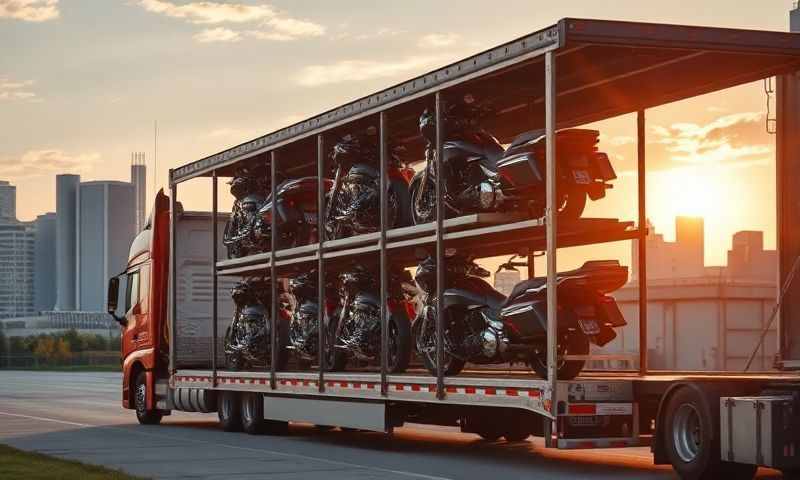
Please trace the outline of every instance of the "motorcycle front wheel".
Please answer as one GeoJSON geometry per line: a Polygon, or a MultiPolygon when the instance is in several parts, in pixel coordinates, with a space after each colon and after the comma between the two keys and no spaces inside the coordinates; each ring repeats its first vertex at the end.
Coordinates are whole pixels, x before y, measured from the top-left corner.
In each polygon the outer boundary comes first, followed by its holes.
{"type": "MultiPolygon", "coordinates": [[[[435,326],[435,320],[436,316],[433,312],[428,322],[429,326],[424,333],[421,326],[424,322],[421,316],[416,319],[412,327],[414,337],[418,355],[421,357],[424,365],[431,375],[437,375],[436,349],[435,326]]],[[[444,376],[453,376],[459,374],[464,368],[466,361],[447,353],[445,348],[442,357],[442,368],[444,376]]],[[[435,308],[431,307],[427,307],[421,311],[424,312],[427,308],[435,313],[435,308]]]]}
{"type": "Polygon", "coordinates": [[[388,339],[389,343],[387,369],[389,373],[402,373],[406,371],[410,362],[413,341],[412,336],[410,322],[405,314],[392,313],[389,318],[389,332],[388,339]]]}
{"type": "MultiPolygon", "coordinates": [[[[564,332],[559,334],[557,349],[557,357],[562,357],[565,355],[588,355],[590,350],[589,339],[581,332],[564,332]]],[[[546,341],[534,348],[531,353],[529,362],[531,367],[539,377],[546,379],[548,378],[546,341]]],[[[571,380],[577,377],[583,369],[585,364],[585,360],[564,360],[562,359],[558,361],[557,370],[557,378],[560,380],[571,380]]]]}

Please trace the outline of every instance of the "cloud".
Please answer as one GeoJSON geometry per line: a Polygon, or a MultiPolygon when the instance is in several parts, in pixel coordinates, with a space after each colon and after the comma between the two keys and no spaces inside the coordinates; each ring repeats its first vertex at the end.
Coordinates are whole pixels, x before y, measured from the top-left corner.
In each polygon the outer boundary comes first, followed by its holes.
{"type": "Polygon", "coordinates": [[[245,36],[261,40],[288,41],[300,38],[318,37],[325,34],[326,28],[319,24],[306,20],[292,18],[266,4],[255,5],[231,3],[220,3],[209,1],[198,1],[182,4],[178,4],[163,0],[139,0],[139,5],[147,11],[173,18],[181,19],[196,25],[243,24],[250,24],[250,28],[239,31],[224,27],[220,27],[203,30],[192,37],[200,43],[233,42],[239,41],[245,36]]]}
{"type": "Polygon", "coordinates": [[[741,112],[723,116],[703,125],[692,123],[675,123],[668,128],[658,127],[651,129],[657,136],[656,143],[663,145],[672,161],[697,164],[719,163],[769,154],[773,150],[772,146],[764,142],[763,121],[764,114],[759,112],[741,112]]]}
{"type": "Polygon", "coordinates": [[[0,102],[5,101],[11,101],[15,100],[20,101],[26,101],[37,102],[42,100],[29,88],[35,83],[31,80],[23,81],[14,81],[7,77],[0,76],[0,102]]]}
{"type": "Polygon", "coordinates": [[[96,153],[88,153],[73,155],[68,154],[58,149],[44,149],[40,150],[30,150],[18,157],[0,158],[0,176],[14,177],[18,178],[30,177],[52,173],[82,173],[87,171],[100,160],[100,155],[96,153]]]}
{"type": "Polygon", "coordinates": [[[296,83],[302,86],[313,87],[350,81],[362,81],[390,77],[410,72],[415,73],[441,62],[441,57],[435,56],[411,56],[396,62],[367,61],[359,60],[346,60],[324,65],[310,65],[303,68],[295,78],[296,83]]]}
{"type": "Polygon", "coordinates": [[[359,41],[393,37],[405,33],[404,30],[395,29],[383,27],[373,32],[354,34],[346,30],[350,26],[344,24],[339,27],[344,30],[332,35],[333,40],[357,40],[359,41]]]}
{"type": "Polygon", "coordinates": [[[59,17],[58,0],[0,0],[0,18],[7,18],[32,22],[43,22],[49,20],[55,19],[59,17]]]}
{"type": "Polygon", "coordinates": [[[421,37],[418,42],[418,46],[421,48],[440,48],[454,45],[461,38],[460,35],[453,33],[446,33],[442,34],[438,33],[428,34],[421,37]]]}
{"type": "Polygon", "coordinates": [[[224,27],[218,27],[210,29],[205,29],[193,36],[194,40],[200,43],[206,43],[225,42],[227,43],[240,41],[242,37],[240,33],[224,27]]]}
{"type": "Polygon", "coordinates": [[[183,19],[195,24],[244,23],[251,22],[273,18],[276,14],[275,10],[269,5],[250,5],[230,3],[221,3],[206,1],[198,1],[179,5],[169,1],[159,0],[140,0],[139,5],[149,12],[165,15],[169,17],[183,19]]]}

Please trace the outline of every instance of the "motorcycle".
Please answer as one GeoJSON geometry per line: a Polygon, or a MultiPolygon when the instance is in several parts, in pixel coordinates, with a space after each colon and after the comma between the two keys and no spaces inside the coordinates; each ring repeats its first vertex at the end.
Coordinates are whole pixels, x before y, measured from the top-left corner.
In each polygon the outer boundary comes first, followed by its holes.
{"type": "MultiPolygon", "coordinates": [[[[318,177],[304,177],[282,181],[276,188],[276,192],[269,195],[258,211],[253,229],[255,241],[258,245],[259,251],[264,252],[270,251],[271,247],[272,223],[272,203],[276,202],[278,238],[276,243],[279,249],[290,248],[317,242],[319,237],[317,211],[318,177]]],[[[330,189],[332,184],[331,179],[323,179],[325,192],[330,189]]]]}
{"type": "MultiPolygon", "coordinates": [[[[332,318],[335,341],[331,364],[332,370],[343,370],[349,357],[363,361],[380,362],[381,345],[380,286],[377,272],[361,265],[354,265],[339,275],[339,290],[341,301],[337,316],[332,318]]],[[[414,315],[413,307],[405,294],[407,287],[412,281],[410,273],[403,269],[394,269],[389,271],[389,289],[387,302],[388,328],[388,341],[387,372],[392,373],[402,373],[408,368],[412,352],[412,343],[410,318],[414,315]]]]}
{"type": "MultiPolygon", "coordinates": [[[[482,279],[491,274],[470,259],[451,252],[446,261],[444,300],[445,317],[443,327],[444,350],[442,367],[445,375],[457,375],[467,362],[478,364],[494,364],[520,361],[526,363],[542,378],[547,378],[547,321],[546,276],[520,281],[507,298],[482,279]]],[[[579,375],[586,361],[581,359],[564,359],[568,355],[588,355],[592,343],[601,347],[617,337],[614,329],[627,325],[615,300],[609,294],[627,282],[627,269],[614,260],[588,261],[581,268],[558,274],[558,288],[557,375],[559,379],[572,379],[579,375]]],[[[416,348],[429,372],[436,375],[436,267],[435,260],[429,257],[420,263],[415,279],[425,296],[421,310],[413,325],[416,348]]],[[[513,262],[514,257],[500,268],[513,269],[522,262],[513,262]]]]}
{"type": "MultiPolygon", "coordinates": [[[[246,370],[258,364],[267,365],[271,359],[271,331],[273,323],[269,317],[270,293],[269,280],[262,278],[249,278],[239,283],[232,289],[231,294],[235,304],[235,311],[232,322],[226,330],[224,338],[223,349],[228,366],[234,370],[246,370]]],[[[288,359],[286,331],[286,315],[284,311],[279,310],[277,337],[278,353],[276,365],[277,370],[285,369],[288,359]]]]}
{"type": "MultiPolygon", "coordinates": [[[[377,231],[380,227],[380,158],[377,142],[373,135],[353,135],[347,134],[335,145],[331,154],[335,167],[333,186],[328,199],[328,208],[325,227],[329,239],[335,239],[377,231]]],[[[411,225],[409,183],[413,175],[413,170],[402,165],[399,155],[400,149],[394,148],[388,162],[388,188],[387,211],[389,228],[411,225]]]]}
{"type": "Polygon", "coordinates": [[[232,179],[229,183],[231,193],[235,199],[230,217],[226,223],[223,234],[223,243],[227,250],[228,258],[238,258],[260,251],[261,247],[254,237],[254,226],[259,210],[263,206],[269,192],[269,183],[266,175],[265,168],[261,168],[249,166],[244,166],[237,169],[232,179]]]}
{"type": "MultiPolygon", "coordinates": [[[[546,199],[545,130],[530,131],[518,135],[506,149],[490,134],[481,127],[481,120],[491,114],[491,109],[478,103],[468,94],[462,101],[451,104],[445,108],[443,131],[444,135],[442,164],[444,201],[446,218],[481,212],[517,212],[529,218],[539,218],[545,215],[546,199]]],[[[556,191],[559,220],[575,221],[583,214],[588,198],[598,200],[604,197],[616,175],[607,155],[597,150],[599,131],[584,129],[568,129],[556,133],[557,170],[556,191]]],[[[435,120],[432,111],[425,110],[419,120],[420,131],[427,142],[425,154],[426,167],[415,175],[411,183],[412,220],[417,224],[435,221],[435,120]]]]}
{"type": "MultiPolygon", "coordinates": [[[[320,311],[318,299],[318,275],[316,269],[296,276],[289,279],[289,293],[295,299],[289,327],[289,344],[288,349],[295,352],[298,362],[298,366],[302,369],[310,368],[312,361],[318,358],[319,342],[319,327],[320,311]]],[[[334,283],[330,282],[326,284],[325,298],[327,302],[323,309],[322,319],[327,319],[337,314],[337,297],[334,283]]],[[[326,365],[330,365],[332,338],[333,333],[329,327],[326,337],[326,350],[328,358],[326,365]]]]}

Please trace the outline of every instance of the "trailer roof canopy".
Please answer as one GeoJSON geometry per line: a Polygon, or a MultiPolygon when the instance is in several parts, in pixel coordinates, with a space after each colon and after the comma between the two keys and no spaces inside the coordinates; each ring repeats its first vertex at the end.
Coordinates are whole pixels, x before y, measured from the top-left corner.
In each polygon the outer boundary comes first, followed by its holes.
{"type": "Polygon", "coordinates": [[[216,170],[221,174],[230,174],[231,165],[241,160],[257,156],[281,147],[280,158],[289,160],[281,166],[288,172],[299,172],[315,164],[315,134],[335,135],[376,124],[375,114],[388,109],[389,137],[408,146],[413,155],[423,143],[417,132],[417,118],[424,108],[432,106],[431,94],[442,89],[445,99],[469,93],[493,106],[495,115],[484,123],[504,143],[520,132],[544,126],[544,52],[556,52],[557,127],[562,128],[579,125],[700,95],[800,69],[800,36],[793,33],[566,18],[554,25],[346,104],[290,126],[173,170],[169,182],[178,183],[216,170]]]}

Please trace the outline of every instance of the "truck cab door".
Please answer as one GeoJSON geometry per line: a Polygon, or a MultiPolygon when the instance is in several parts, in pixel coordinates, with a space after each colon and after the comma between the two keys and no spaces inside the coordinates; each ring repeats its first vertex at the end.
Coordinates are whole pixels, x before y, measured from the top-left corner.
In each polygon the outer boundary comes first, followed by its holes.
{"type": "Polygon", "coordinates": [[[122,336],[123,352],[123,358],[131,352],[151,347],[153,343],[149,326],[149,301],[147,293],[149,281],[149,264],[143,264],[127,272],[126,277],[125,304],[125,323],[122,336]]]}

